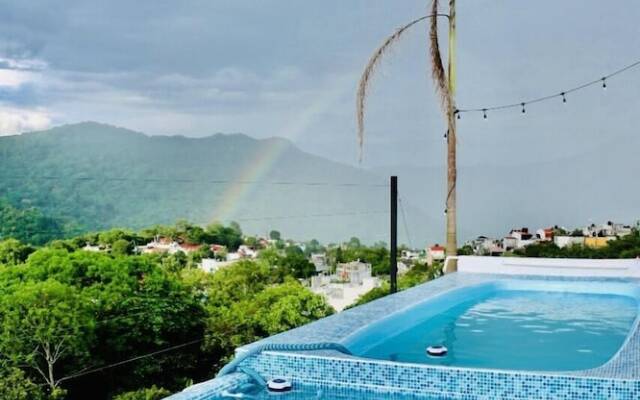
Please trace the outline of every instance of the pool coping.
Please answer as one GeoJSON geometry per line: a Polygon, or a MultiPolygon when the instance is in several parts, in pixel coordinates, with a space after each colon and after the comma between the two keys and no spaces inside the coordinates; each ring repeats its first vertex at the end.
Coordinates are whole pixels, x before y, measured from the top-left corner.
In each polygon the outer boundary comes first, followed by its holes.
{"type": "MultiPolygon", "coordinates": [[[[284,332],[237,349],[239,353],[249,351],[252,347],[270,343],[285,343],[294,344],[328,342],[344,343],[347,339],[370,324],[396,313],[402,312],[420,303],[460,288],[503,280],[532,280],[601,282],[640,283],[640,279],[628,277],[619,278],[613,277],[577,277],[491,274],[462,272],[456,272],[404,291],[331,316],[292,330],[284,332]]],[[[622,345],[607,362],[595,368],[573,371],[543,371],[449,366],[407,363],[383,360],[373,360],[382,364],[423,365],[432,368],[446,370],[472,370],[488,372],[500,372],[520,374],[567,376],[580,376],[594,378],[640,380],[640,315],[638,315],[632,324],[629,332],[622,345]]],[[[367,358],[354,356],[336,352],[314,352],[332,358],[372,360],[367,358]]],[[[290,354],[308,355],[313,352],[290,352],[268,351],[272,354],[290,354]]]]}
{"type": "MultiPolygon", "coordinates": [[[[335,385],[369,391],[385,398],[397,394],[417,396],[436,394],[438,398],[454,400],[517,400],[568,399],[595,400],[608,399],[631,400],[640,398],[640,312],[622,345],[609,361],[598,367],[579,371],[529,371],[447,366],[389,361],[352,356],[335,351],[266,351],[247,357],[240,367],[249,368],[267,379],[285,375],[298,384],[331,387],[335,385]]],[[[429,299],[463,287],[504,280],[526,279],[557,281],[615,282],[640,284],[640,260],[585,260],[525,259],[482,257],[461,257],[459,271],[415,287],[333,315],[303,326],[236,349],[237,354],[268,343],[304,344],[326,342],[342,343],[349,337],[370,324],[412,307],[429,299]],[[549,275],[549,268],[567,262],[565,267],[549,275]]],[[[249,382],[249,376],[243,373],[233,373],[191,387],[170,397],[174,400],[210,400],[249,382]]]]}

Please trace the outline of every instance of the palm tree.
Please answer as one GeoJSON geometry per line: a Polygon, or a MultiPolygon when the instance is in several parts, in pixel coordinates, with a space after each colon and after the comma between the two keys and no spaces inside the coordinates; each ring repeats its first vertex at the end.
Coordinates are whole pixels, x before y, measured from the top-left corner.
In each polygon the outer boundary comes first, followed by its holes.
{"type": "MultiPolygon", "coordinates": [[[[363,151],[364,139],[364,122],[366,101],[369,85],[377,67],[384,56],[388,51],[402,36],[407,30],[420,22],[428,19],[430,23],[429,32],[429,41],[431,68],[431,73],[448,127],[447,138],[447,176],[446,219],[446,251],[449,256],[457,254],[456,191],[457,172],[456,157],[456,127],[455,84],[456,80],[455,57],[456,27],[455,0],[449,0],[449,14],[438,14],[439,0],[431,0],[430,14],[414,20],[398,29],[394,34],[388,37],[378,49],[374,52],[366,66],[358,86],[356,112],[358,127],[357,133],[361,160],[363,151]],[[439,45],[438,30],[438,17],[448,17],[449,25],[448,50],[448,71],[445,72],[439,45]]],[[[448,272],[454,272],[457,268],[455,261],[448,264],[448,272]]]]}

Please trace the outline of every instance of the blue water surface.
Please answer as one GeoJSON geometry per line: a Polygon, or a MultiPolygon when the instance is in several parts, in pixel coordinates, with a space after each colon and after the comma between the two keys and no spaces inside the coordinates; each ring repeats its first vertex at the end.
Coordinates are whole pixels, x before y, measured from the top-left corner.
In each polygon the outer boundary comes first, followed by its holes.
{"type": "Polygon", "coordinates": [[[466,301],[435,315],[422,320],[415,314],[413,326],[398,326],[397,331],[359,356],[394,361],[479,368],[554,371],[582,370],[600,366],[610,359],[621,347],[637,315],[638,305],[635,299],[628,296],[535,291],[499,290],[466,301]],[[442,344],[448,348],[448,354],[440,358],[429,357],[424,349],[433,344],[442,344]]]}

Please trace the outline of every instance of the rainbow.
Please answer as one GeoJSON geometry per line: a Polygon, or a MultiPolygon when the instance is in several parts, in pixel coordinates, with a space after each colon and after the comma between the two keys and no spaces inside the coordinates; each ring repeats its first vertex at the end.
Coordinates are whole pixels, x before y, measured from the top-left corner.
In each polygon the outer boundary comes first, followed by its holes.
{"type": "MultiPolygon", "coordinates": [[[[229,221],[234,218],[243,199],[247,198],[256,186],[271,170],[274,165],[291,144],[284,140],[273,140],[265,151],[259,152],[254,159],[247,163],[236,178],[235,182],[230,184],[225,190],[219,201],[214,208],[212,216],[215,221],[229,221]]],[[[353,82],[357,82],[357,75],[346,74],[341,76],[334,76],[330,83],[322,86],[326,89],[319,93],[312,93],[307,96],[311,101],[306,108],[296,114],[296,118],[292,118],[284,128],[280,130],[280,137],[294,139],[307,132],[309,127],[321,116],[326,116],[327,112],[338,104],[344,103],[352,100],[353,92],[353,82]]]]}
{"type": "Polygon", "coordinates": [[[214,220],[223,222],[231,220],[235,215],[243,199],[249,196],[255,187],[257,182],[261,181],[270,171],[282,154],[289,146],[288,142],[282,140],[272,141],[265,151],[259,151],[256,157],[245,165],[234,181],[226,188],[220,200],[216,205],[213,212],[213,216],[214,220]]]}

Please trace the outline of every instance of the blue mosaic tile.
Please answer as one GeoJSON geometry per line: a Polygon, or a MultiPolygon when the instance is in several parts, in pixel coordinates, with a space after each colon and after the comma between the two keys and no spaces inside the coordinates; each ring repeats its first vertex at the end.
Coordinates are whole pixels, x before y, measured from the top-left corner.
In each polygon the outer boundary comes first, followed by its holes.
{"type": "MultiPolygon", "coordinates": [[[[253,369],[265,377],[287,376],[297,384],[320,388],[357,390],[365,395],[355,398],[392,398],[397,395],[459,400],[553,400],[577,399],[584,400],[640,400],[640,320],[636,319],[629,336],[621,348],[610,361],[599,367],[588,370],[568,372],[539,372],[478,369],[402,363],[361,358],[332,351],[298,352],[265,352],[244,361],[243,365],[253,369]]],[[[335,315],[241,348],[237,352],[244,352],[254,346],[265,343],[295,343],[342,342],[357,330],[393,313],[404,310],[430,298],[464,286],[479,284],[502,279],[528,279],[558,281],[638,282],[637,280],[612,278],[577,278],[512,276],[468,273],[455,273],[399,293],[335,315]]],[[[200,385],[174,396],[172,400],[198,400],[213,399],[225,391],[246,383],[250,379],[244,374],[233,374],[200,385]]]]}

